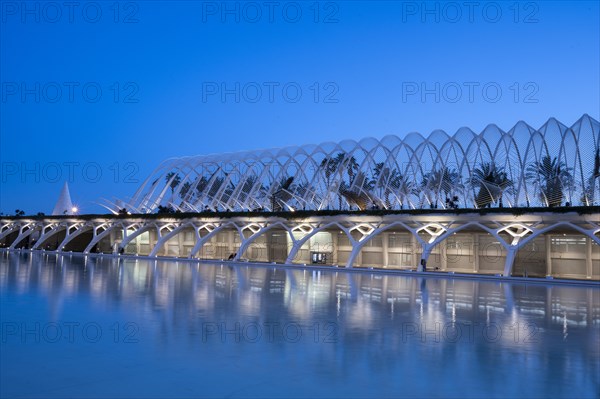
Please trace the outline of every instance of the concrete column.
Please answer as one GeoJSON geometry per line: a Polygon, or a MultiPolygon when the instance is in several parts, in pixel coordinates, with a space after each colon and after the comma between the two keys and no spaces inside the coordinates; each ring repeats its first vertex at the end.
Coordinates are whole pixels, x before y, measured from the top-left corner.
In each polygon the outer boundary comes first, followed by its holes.
{"type": "MultiPolygon", "coordinates": [[[[109,242],[111,243],[112,247],[112,254],[116,254],[118,253],[118,249],[122,241],[122,238],[118,240],[117,237],[116,230],[111,230],[109,234],[108,233],[109,242]]],[[[98,240],[97,244],[99,249],[102,240],[98,240]]],[[[121,233],[121,238],[123,235],[123,233],[121,233]]]]}
{"type": "Polygon", "coordinates": [[[591,280],[592,276],[593,267],[592,258],[592,246],[593,244],[591,238],[587,237],[586,238],[586,278],[591,280]]]}
{"type": "MultiPolygon", "coordinates": [[[[424,271],[423,262],[427,263],[427,262],[432,250],[432,248],[431,244],[424,244],[422,250],[421,259],[417,267],[417,271],[421,272],[424,271]]],[[[425,268],[427,271],[427,266],[425,268]]]]}
{"type": "MultiPolygon", "coordinates": [[[[234,249],[234,231],[230,229],[228,230],[227,231],[227,236],[226,234],[228,253],[230,254],[235,252],[234,249]]],[[[243,254],[238,254],[238,257],[242,255],[243,254]]]]}
{"type": "Polygon", "coordinates": [[[510,246],[507,252],[504,270],[503,272],[503,276],[508,277],[510,277],[518,248],[514,246],[510,246]]]}
{"type": "MultiPolygon", "coordinates": [[[[148,233],[148,237],[149,253],[153,253],[152,252],[158,243],[161,239],[155,231],[150,230],[148,233]]],[[[162,247],[161,250],[164,255],[168,255],[168,248],[166,244],[166,242],[164,242],[162,247]]],[[[138,247],[138,253],[141,253],[141,242],[138,247]]],[[[168,234],[168,230],[164,230],[164,235],[168,234]]],[[[141,236],[145,233],[142,233],[139,237],[140,241],[141,241],[141,236]]],[[[158,256],[160,253],[159,251],[158,256]]]]}
{"type": "Polygon", "coordinates": [[[544,235],[545,241],[545,248],[546,270],[546,275],[551,277],[552,273],[552,266],[551,245],[551,235],[549,234],[544,235]]]}
{"type": "MultiPolygon", "coordinates": [[[[149,239],[148,240],[150,251],[155,247],[159,239],[158,232],[158,231],[154,229],[150,230],[148,235],[149,239]]],[[[140,245],[141,237],[141,236],[145,233],[141,233],[143,234],[139,236],[139,241],[137,238],[136,240],[138,243],[137,248],[137,252],[141,254],[141,243],[140,245]]],[[[166,255],[165,247],[163,245],[163,251],[166,255]]],[[[165,230],[165,234],[168,234],[168,230],[165,230]]]]}
{"type": "Polygon", "coordinates": [[[182,256],[184,253],[184,245],[185,239],[184,241],[185,235],[185,229],[181,229],[176,235],[178,244],[178,256],[182,256]]]}
{"type": "Polygon", "coordinates": [[[332,239],[332,256],[331,263],[334,264],[338,265],[338,255],[339,243],[338,236],[339,232],[335,231],[331,233],[332,239]]]}
{"type": "Polygon", "coordinates": [[[446,271],[447,269],[447,241],[445,240],[438,244],[441,258],[440,261],[440,265],[441,271],[446,271]]]}
{"type": "Polygon", "coordinates": [[[411,233],[410,247],[409,252],[411,255],[411,263],[417,267],[417,269],[420,265],[420,258],[421,257],[417,256],[418,250],[419,245],[414,235],[411,233]]]}
{"type": "Polygon", "coordinates": [[[127,232],[125,227],[121,228],[123,229],[114,230],[111,232],[111,236],[118,237],[120,237],[119,241],[118,242],[119,244],[117,248],[117,252],[116,252],[117,254],[119,249],[118,247],[122,246],[125,236],[127,232]],[[120,231],[120,234],[117,236],[117,231],[120,231]]]}
{"type": "MultiPolygon", "coordinates": [[[[140,254],[140,246],[139,241],[140,243],[140,236],[145,233],[142,233],[133,238],[133,240],[129,242],[135,244],[135,254],[140,254]]],[[[155,233],[157,232],[153,229],[152,229],[148,231],[149,239],[150,243],[151,242],[153,237],[153,233],[155,233]]],[[[142,226],[140,229],[143,228],[142,226]]]]}
{"type": "Polygon", "coordinates": [[[389,240],[388,236],[389,234],[388,232],[384,232],[383,234],[382,232],[382,238],[383,264],[383,268],[387,268],[389,264],[389,257],[388,248],[389,240]]]}
{"type": "MultiPolygon", "coordinates": [[[[273,256],[275,251],[274,248],[273,231],[271,230],[262,235],[266,238],[264,239],[265,243],[265,260],[269,262],[273,262],[274,260],[274,256],[273,256]]],[[[246,250],[246,251],[250,250],[249,246],[246,250]]],[[[260,261],[262,257],[259,257],[260,261]]],[[[246,257],[249,258],[249,256],[246,257]]],[[[261,244],[256,244],[259,245],[261,244]]]]}
{"type": "Polygon", "coordinates": [[[474,262],[473,271],[476,273],[480,272],[479,271],[479,266],[480,262],[479,255],[480,250],[479,245],[479,234],[474,232],[473,237],[473,249],[472,249],[474,258],[474,262]]]}

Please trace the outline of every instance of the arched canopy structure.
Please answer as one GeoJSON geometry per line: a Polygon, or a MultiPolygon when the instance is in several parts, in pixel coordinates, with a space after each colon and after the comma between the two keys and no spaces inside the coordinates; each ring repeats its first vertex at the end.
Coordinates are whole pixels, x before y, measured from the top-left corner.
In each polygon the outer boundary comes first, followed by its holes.
{"type": "Polygon", "coordinates": [[[600,204],[600,123],[585,114],[569,128],[552,117],[538,130],[521,121],[507,131],[491,124],[478,134],[467,128],[462,128],[452,135],[438,129],[426,137],[413,132],[403,139],[396,136],[386,136],[380,140],[373,138],[255,151],[174,158],[164,161],[143,183],[129,201],[121,201],[108,207],[116,214],[124,207],[131,213],[152,213],[162,208],[191,212],[208,210],[219,211],[246,211],[259,210],[278,211],[340,209],[364,209],[463,208],[578,205],[591,206],[600,204]]]}

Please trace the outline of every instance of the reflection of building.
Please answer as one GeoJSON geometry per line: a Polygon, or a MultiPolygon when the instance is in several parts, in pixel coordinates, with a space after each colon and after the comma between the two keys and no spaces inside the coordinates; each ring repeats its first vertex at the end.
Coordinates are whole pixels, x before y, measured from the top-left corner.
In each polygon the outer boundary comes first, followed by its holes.
{"type": "Polygon", "coordinates": [[[352,267],[413,268],[424,264],[428,270],[526,276],[552,276],[592,279],[600,279],[600,214],[596,205],[600,200],[600,123],[585,115],[569,128],[552,118],[537,131],[521,121],[507,133],[490,124],[480,135],[463,128],[451,137],[438,130],[426,138],[414,133],[402,140],[395,137],[263,151],[175,159],[164,162],[141,186],[131,201],[110,209],[118,216],[68,216],[43,219],[9,218],[0,219],[0,246],[65,251],[116,253],[207,259],[245,259],[256,262],[341,265],[352,267]],[[271,215],[270,210],[285,211],[271,215]],[[158,211],[162,215],[144,215],[158,211]],[[174,210],[193,213],[176,214],[174,210]]]}
{"type": "MultiPolygon", "coordinates": [[[[322,377],[323,387],[338,380],[338,385],[382,377],[376,382],[385,387],[395,381],[394,392],[403,392],[412,378],[390,378],[394,376],[428,375],[421,382],[445,387],[437,396],[444,396],[457,381],[479,369],[486,373],[497,371],[503,377],[511,370],[509,390],[500,391],[499,384],[506,385],[507,378],[478,378],[481,393],[493,385],[494,392],[507,396],[569,396],[586,397],[598,387],[599,323],[600,290],[562,285],[517,284],[455,279],[424,279],[376,274],[296,270],[284,268],[211,265],[141,260],[125,260],[49,254],[24,255],[0,253],[0,290],[13,313],[3,314],[7,326],[16,325],[16,331],[5,330],[3,348],[15,353],[14,358],[23,357],[22,333],[34,338],[35,330],[22,328],[45,320],[47,307],[52,308],[48,320],[67,331],[64,323],[77,323],[77,334],[89,322],[99,323],[105,333],[104,339],[117,354],[113,363],[118,366],[123,353],[148,353],[180,374],[182,364],[192,364],[192,381],[202,364],[222,375],[226,364],[232,365],[227,376],[264,374],[263,363],[293,369],[281,385],[287,390],[294,375],[315,376],[299,379],[301,385],[322,377]],[[113,331],[115,322],[139,325],[137,345],[115,345],[113,331]],[[303,331],[299,341],[294,328],[284,334],[286,325],[296,326],[303,331]],[[262,326],[262,337],[257,340],[252,326],[262,326]],[[267,333],[266,322],[276,326],[274,334],[267,333]],[[526,390],[533,384],[539,384],[547,390],[526,390]],[[363,364],[376,371],[366,378],[363,364]],[[214,335],[207,335],[207,326],[218,328],[214,335]],[[575,381],[572,386],[563,389],[564,381],[575,381]],[[310,369],[314,374],[301,374],[310,369]]],[[[80,346],[65,339],[51,344],[54,350],[76,351],[80,346]]],[[[43,323],[37,336],[49,337],[43,323]]],[[[134,369],[141,363],[135,357],[128,367],[134,369]]],[[[63,369],[73,363],[73,358],[67,357],[63,369]]],[[[299,384],[294,392],[305,392],[299,384]]],[[[199,387],[206,392],[206,383],[199,387]]]]}
{"type": "MultiPolygon", "coordinates": [[[[590,287],[502,284],[488,281],[429,279],[361,273],[337,273],[325,271],[308,272],[281,268],[261,267],[251,268],[238,265],[196,265],[181,261],[175,268],[172,262],[145,260],[122,260],[48,254],[35,254],[25,260],[17,254],[0,254],[0,290],[14,289],[19,292],[34,292],[51,299],[53,303],[88,292],[94,302],[121,303],[124,308],[134,308],[141,313],[147,308],[170,317],[194,321],[198,318],[212,320],[223,315],[224,303],[228,303],[228,316],[238,320],[248,316],[272,317],[273,307],[266,306],[267,302],[277,308],[282,320],[304,322],[313,319],[315,308],[320,309],[324,320],[335,321],[342,313],[348,320],[356,319],[356,327],[371,332],[372,325],[365,322],[364,313],[375,315],[378,323],[392,323],[394,314],[402,321],[402,314],[418,318],[414,310],[424,304],[432,322],[439,322],[454,313],[452,322],[472,322],[491,315],[496,322],[535,322],[539,328],[560,329],[565,321],[573,328],[595,328],[600,322],[598,310],[600,291],[590,287]],[[337,303],[343,311],[327,304],[337,303]],[[177,313],[180,308],[193,311],[177,313]]],[[[176,327],[180,323],[168,323],[176,327]]]]}

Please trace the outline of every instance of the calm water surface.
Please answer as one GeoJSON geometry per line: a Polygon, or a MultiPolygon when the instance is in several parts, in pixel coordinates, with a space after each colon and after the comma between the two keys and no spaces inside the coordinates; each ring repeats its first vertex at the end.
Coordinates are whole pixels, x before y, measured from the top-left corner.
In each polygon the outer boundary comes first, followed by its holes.
{"type": "Polygon", "coordinates": [[[512,284],[451,279],[420,278],[351,273],[233,265],[203,265],[181,262],[112,259],[0,253],[0,316],[1,320],[0,389],[1,397],[345,397],[561,397],[594,398],[600,396],[600,288],[590,288],[512,284]]]}

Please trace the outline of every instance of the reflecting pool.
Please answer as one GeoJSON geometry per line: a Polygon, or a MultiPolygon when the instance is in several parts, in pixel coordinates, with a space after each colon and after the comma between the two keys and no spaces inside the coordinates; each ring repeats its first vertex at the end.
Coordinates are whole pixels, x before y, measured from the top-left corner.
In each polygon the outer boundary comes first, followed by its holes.
{"type": "Polygon", "coordinates": [[[210,264],[35,254],[4,253],[0,253],[0,397],[9,397],[319,397],[565,397],[592,398],[600,395],[600,288],[506,283],[440,278],[425,278],[276,267],[254,267],[242,264],[210,264]]]}

